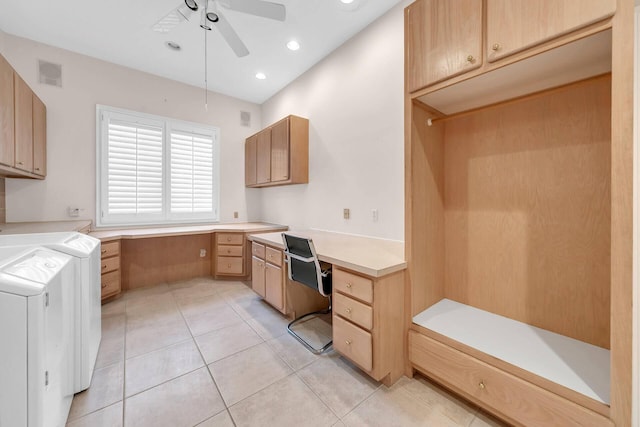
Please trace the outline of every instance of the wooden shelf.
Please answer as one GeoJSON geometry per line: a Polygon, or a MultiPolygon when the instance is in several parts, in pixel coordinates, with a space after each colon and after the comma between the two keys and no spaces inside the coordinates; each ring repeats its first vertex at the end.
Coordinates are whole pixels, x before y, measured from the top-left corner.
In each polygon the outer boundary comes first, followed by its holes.
{"type": "Polygon", "coordinates": [[[582,394],[601,403],[609,404],[610,394],[610,350],[599,347],[479,309],[447,299],[442,300],[413,317],[413,323],[491,356],[582,394]]]}

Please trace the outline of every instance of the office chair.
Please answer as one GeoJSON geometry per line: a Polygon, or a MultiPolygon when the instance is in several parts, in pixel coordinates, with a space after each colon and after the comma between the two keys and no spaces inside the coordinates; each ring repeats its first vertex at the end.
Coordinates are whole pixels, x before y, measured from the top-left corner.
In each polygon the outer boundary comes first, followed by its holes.
{"type": "Polygon", "coordinates": [[[330,265],[326,264],[329,268],[322,269],[316,253],[315,248],[311,239],[299,237],[284,233],[282,233],[285,249],[285,262],[288,263],[288,276],[290,280],[295,281],[310,287],[329,299],[329,307],[326,309],[306,314],[295,319],[287,326],[288,332],[314,354],[321,354],[328,350],[332,345],[332,340],[320,348],[314,347],[300,336],[296,332],[292,330],[292,326],[312,318],[331,313],[331,296],[332,290],[330,265]]]}

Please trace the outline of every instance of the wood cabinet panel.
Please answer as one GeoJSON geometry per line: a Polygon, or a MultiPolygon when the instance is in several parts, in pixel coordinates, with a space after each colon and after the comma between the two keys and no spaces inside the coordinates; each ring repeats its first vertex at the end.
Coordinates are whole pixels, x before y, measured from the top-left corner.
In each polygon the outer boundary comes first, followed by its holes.
{"type": "Polygon", "coordinates": [[[407,8],[405,26],[407,45],[406,73],[408,89],[411,92],[445,79],[480,67],[482,63],[482,0],[418,0],[407,8]]]}
{"type": "Polygon", "coordinates": [[[104,243],[101,244],[101,257],[102,259],[110,257],[117,255],[119,255],[120,251],[120,242],[118,239],[117,241],[113,241],[104,243]]]}
{"type": "Polygon", "coordinates": [[[371,334],[346,321],[335,315],[333,317],[333,346],[337,351],[347,357],[366,371],[371,371],[373,368],[372,343],[372,338],[371,334]]]}
{"type": "Polygon", "coordinates": [[[487,43],[486,47],[489,61],[493,61],[534,46],[546,41],[607,18],[613,15],[616,9],[616,0],[585,0],[581,1],[563,0],[487,0],[487,43]]]}
{"type": "Polygon", "coordinates": [[[280,267],[267,263],[265,265],[265,299],[278,310],[282,310],[284,303],[283,275],[280,267]]]}
{"type": "Polygon", "coordinates": [[[266,258],[265,257],[265,246],[261,244],[254,242],[252,242],[252,255],[262,259],[266,258]]]}
{"type": "Polygon", "coordinates": [[[217,241],[218,245],[243,245],[244,237],[242,233],[217,233],[217,241]]]}
{"type": "Polygon", "coordinates": [[[255,185],[257,182],[257,136],[255,135],[248,138],[245,143],[245,186],[255,185]]]}
{"type": "Polygon", "coordinates": [[[281,250],[272,248],[271,247],[267,247],[264,256],[266,261],[271,264],[281,267],[282,265],[283,252],[281,250]]]}
{"type": "Polygon", "coordinates": [[[15,168],[29,172],[33,172],[33,93],[29,87],[20,76],[14,73],[14,83],[15,97],[14,101],[15,109],[15,168]]]}
{"type": "Polygon", "coordinates": [[[0,55],[0,163],[9,166],[14,166],[14,143],[15,139],[14,128],[14,71],[7,61],[0,55]]]}
{"type": "Polygon", "coordinates": [[[271,129],[271,182],[283,181],[289,179],[289,170],[290,172],[289,157],[289,119],[284,119],[274,125],[271,129]]]}
{"type": "Polygon", "coordinates": [[[43,102],[34,94],[33,97],[33,173],[43,176],[46,176],[46,130],[47,126],[46,117],[46,108],[43,102]]]}
{"type": "Polygon", "coordinates": [[[335,293],[333,300],[333,312],[350,321],[366,329],[371,330],[373,327],[373,309],[369,306],[339,293],[335,293]]]}
{"type": "Polygon", "coordinates": [[[108,258],[102,260],[101,263],[101,272],[102,274],[121,269],[120,268],[120,259],[119,255],[114,257],[108,258]]]}
{"type": "Polygon", "coordinates": [[[340,269],[334,268],[332,282],[335,290],[344,294],[361,300],[370,304],[373,300],[373,285],[372,280],[367,278],[350,273],[340,269]]]}
{"type": "Polygon", "coordinates": [[[436,379],[449,384],[455,384],[456,389],[476,401],[480,402],[520,425],[569,426],[612,426],[611,422],[600,415],[555,394],[545,390],[420,334],[410,330],[409,335],[409,359],[418,368],[436,379]]]}
{"type": "Polygon", "coordinates": [[[242,257],[243,255],[243,247],[241,246],[237,246],[219,245],[218,248],[218,255],[229,256],[238,257],[242,257]]]}
{"type": "Polygon", "coordinates": [[[239,257],[235,257],[217,256],[217,274],[222,275],[228,274],[239,275],[243,274],[243,258],[239,257]]]}
{"type": "Polygon", "coordinates": [[[108,273],[103,274],[101,278],[101,299],[103,299],[116,295],[121,292],[121,286],[120,271],[116,270],[108,273]]]}
{"type": "Polygon", "coordinates": [[[265,262],[258,258],[252,256],[252,289],[258,294],[264,298],[266,296],[265,285],[265,262]]]}
{"type": "Polygon", "coordinates": [[[260,184],[269,183],[271,179],[271,132],[269,128],[257,134],[257,165],[256,169],[257,179],[257,183],[260,184]]]}

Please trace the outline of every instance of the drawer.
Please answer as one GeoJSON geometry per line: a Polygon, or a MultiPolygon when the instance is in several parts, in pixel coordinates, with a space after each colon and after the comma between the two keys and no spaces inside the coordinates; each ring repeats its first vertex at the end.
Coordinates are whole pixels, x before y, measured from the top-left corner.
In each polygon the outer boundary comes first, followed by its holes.
{"type": "Polygon", "coordinates": [[[117,294],[121,291],[120,275],[120,271],[114,271],[102,275],[101,286],[101,294],[102,298],[103,298],[117,294]]]}
{"type": "Polygon", "coordinates": [[[332,275],[333,288],[342,293],[369,303],[373,303],[373,285],[372,280],[344,271],[334,267],[332,275]]]}
{"type": "Polygon", "coordinates": [[[611,425],[610,421],[602,416],[566,399],[485,363],[414,331],[409,331],[409,359],[417,368],[482,403],[487,407],[524,425],[555,426],[592,426],[611,425]]]}
{"type": "Polygon", "coordinates": [[[244,233],[218,233],[217,238],[217,245],[242,245],[244,240],[244,233]]]}
{"type": "Polygon", "coordinates": [[[335,350],[355,363],[366,371],[372,371],[372,335],[368,332],[335,315],[333,317],[333,346],[335,350]]]}
{"type": "Polygon", "coordinates": [[[369,306],[339,293],[336,293],[333,298],[333,313],[338,315],[366,329],[371,330],[373,326],[373,309],[369,306]]]}
{"type": "Polygon", "coordinates": [[[239,257],[243,256],[243,247],[241,246],[235,246],[219,245],[217,253],[221,256],[226,256],[239,257]]]}
{"type": "Polygon", "coordinates": [[[243,268],[244,258],[238,257],[233,257],[217,256],[217,263],[216,274],[243,274],[243,268]]]}
{"type": "Polygon", "coordinates": [[[267,247],[266,250],[266,256],[265,260],[271,264],[278,266],[282,266],[283,251],[269,247],[267,247]]]}
{"type": "Polygon", "coordinates": [[[101,262],[101,273],[105,273],[117,270],[120,268],[120,257],[118,256],[114,256],[114,257],[102,259],[101,262]]]}
{"type": "Polygon", "coordinates": [[[254,242],[252,244],[252,255],[262,259],[266,258],[265,257],[265,246],[261,244],[254,242]]]}
{"type": "Polygon", "coordinates": [[[117,241],[113,241],[104,243],[101,243],[101,258],[106,258],[114,256],[119,255],[120,251],[120,242],[118,239],[117,241]]]}

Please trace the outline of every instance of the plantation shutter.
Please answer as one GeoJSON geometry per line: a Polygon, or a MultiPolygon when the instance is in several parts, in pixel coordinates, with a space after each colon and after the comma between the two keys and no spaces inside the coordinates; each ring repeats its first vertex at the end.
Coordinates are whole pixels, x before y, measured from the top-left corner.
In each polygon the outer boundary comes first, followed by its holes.
{"type": "Polygon", "coordinates": [[[110,118],[108,122],[107,151],[107,211],[109,215],[136,215],[161,214],[163,210],[163,127],[110,118]]]}
{"type": "Polygon", "coordinates": [[[214,191],[214,134],[200,134],[195,132],[172,129],[170,135],[170,214],[187,214],[210,213],[215,212],[214,205],[215,198],[214,191]]]}

